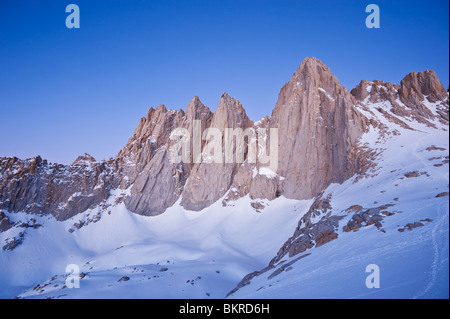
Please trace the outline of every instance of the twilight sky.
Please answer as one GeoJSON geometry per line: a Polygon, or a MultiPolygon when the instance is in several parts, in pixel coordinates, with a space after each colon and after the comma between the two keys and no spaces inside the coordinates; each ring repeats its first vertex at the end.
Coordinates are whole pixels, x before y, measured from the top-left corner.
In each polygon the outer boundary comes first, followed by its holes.
{"type": "Polygon", "coordinates": [[[409,72],[434,69],[446,88],[449,83],[449,5],[448,0],[408,1],[314,0],[217,0],[155,1],[133,0],[54,0],[44,1],[0,0],[0,156],[27,158],[40,155],[52,162],[68,164],[85,151],[99,160],[115,156],[132,134],[141,116],[145,116],[149,107],[164,104],[170,109],[184,109],[193,96],[197,95],[213,112],[223,91],[241,101],[251,119],[256,120],[271,113],[281,89],[305,57],[313,56],[322,60],[349,91],[363,79],[376,79],[397,83],[409,72]],[[373,2],[380,7],[381,29],[369,29],[365,26],[366,6],[373,2]],[[80,29],[66,29],[66,5],[76,3],[80,9],[80,29]]]}

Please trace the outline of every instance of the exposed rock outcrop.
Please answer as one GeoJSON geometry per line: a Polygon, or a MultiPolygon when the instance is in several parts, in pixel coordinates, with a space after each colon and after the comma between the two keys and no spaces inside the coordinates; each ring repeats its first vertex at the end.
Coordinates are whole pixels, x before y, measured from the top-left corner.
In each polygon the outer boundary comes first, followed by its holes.
{"type": "Polygon", "coordinates": [[[16,158],[0,158],[0,204],[0,208],[12,212],[24,211],[28,213],[43,214],[51,214],[59,220],[63,220],[83,211],[94,205],[98,204],[109,196],[110,179],[107,173],[109,169],[108,162],[76,162],[69,166],[48,163],[39,157],[23,160],[16,158]]]}
{"type": "MultiPolygon", "coordinates": [[[[225,144],[220,142],[222,154],[219,154],[222,159],[222,163],[209,163],[203,162],[194,165],[189,178],[183,191],[181,205],[190,210],[198,211],[212,204],[222,197],[229,190],[232,183],[238,167],[241,163],[226,163],[223,155],[225,152],[225,144]]],[[[212,117],[210,127],[220,130],[221,136],[216,136],[212,137],[223,139],[225,128],[230,128],[234,129],[238,128],[245,129],[253,126],[253,122],[248,118],[240,102],[232,98],[225,92],[219,100],[219,104],[212,117]]],[[[212,156],[203,150],[202,150],[205,156],[212,156]]],[[[236,147],[231,148],[235,151],[236,147]]]]}
{"type": "Polygon", "coordinates": [[[362,227],[366,227],[371,225],[375,225],[380,230],[382,226],[381,222],[385,216],[381,216],[381,213],[386,216],[392,215],[394,213],[385,212],[381,212],[381,208],[371,208],[364,210],[359,210],[355,213],[353,215],[350,221],[348,221],[347,225],[343,226],[343,232],[357,231],[362,227]]]}
{"type": "Polygon", "coordinates": [[[9,219],[4,213],[0,211],[0,232],[6,231],[7,230],[12,227],[12,224],[9,219]]]}
{"type": "MultiPolygon", "coordinates": [[[[127,191],[128,195],[118,198],[133,212],[144,215],[159,215],[178,200],[185,209],[198,211],[223,198],[223,205],[249,194],[257,211],[263,209],[257,199],[274,199],[280,196],[295,199],[313,198],[332,183],[341,183],[355,174],[361,173],[370,166],[365,151],[358,144],[359,139],[370,125],[378,125],[361,114],[360,108],[374,113],[363,102],[368,100],[372,103],[387,103],[389,109],[378,105],[378,110],[397,123],[409,128],[406,118],[413,119],[431,126],[436,119],[448,124],[448,94],[433,71],[411,73],[404,78],[400,85],[374,81],[362,81],[351,93],[339,83],[328,67],[316,58],[306,58],[281,91],[272,115],[254,123],[247,116],[240,102],[224,93],[214,114],[195,96],[184,111],[169,110],[163,105],[149,109],[146,117],[141,118],[132,136],[115,158],[98,162],[88,154],[81,155],[70,165],[51,164],[39,157],[23,160],[16,158],[0,158],[0,209],[11,212],[21,211],[38,214],[51,214],[61,221],[101,204],[110,196],[110,191],[119,188],[127,191]],[[244,145],[243,162],[206,163],[195,154],[203,154],[203,158],[215,155],[208,152],[208,141],[202,134],[207,128],[216,128],[221,134],[221,159],[226,143],[235,152],[237,145],[223,137],[225,129],[261,129],[268,134],[264,142],[268,154],[271,146],[270,129],[278,129],[278,160],[273,171],[258,159],[254,162],[249,160],[249,145],[244,145]],[[199,139],[192,136],[188,149],[188,161],[172,163],[170,155],[178,141],[170,137],[176,128],[193,134],[198,129],[201,135],[199,139]]],[[[316,240],[316,245],[333,238],[331,230],[316,240]]],[[[256,148],[261,151],[259,140],[256,148]]]]}
{"type": "Polygon", "coordinates": [[[340,183],[357,173],[359,168],[355,159],[351,157],[351,153],[359,138],[366,131],[368,123],[366,119],[355,107],[356,101],[346,88],[340,85],[337,79],[321,61],[314,58],[306,58],[287,84],[282,88],[270,121],[270,127],[278,128],[279,139],[279,154],[284,154],[279,159],[279,174],[285,177],[281,184],[282,194],[288,198],[303,199],[312,198],[332,182],[340,183]]]}
{"type": "Polygon", "coordinates": [[[449,105],[448,94],[434,71],[429,70],[416,73],[412,72],[405,76],[399,85],[377,80],[371,81],[364,80],[356,87],[350,93],[360,102],[378,103],[377,111],[387,114],[390,118],[390,120],[407,126],[403,119],[411,119],[429,126],[434,127],[433,120],[437,119],[444,124],[448,124],[449,120],[449,105]],[[384,109],[381,105],[385,106],[384,109]]]}
{"type": "Polygon", "coordinates": [[[308,211],[300,220],[293,234],[282,246],[275,257],[270,261],[269,265],[272,266],[281,260],[286,255],[292,257],[309,249],[315,247],[313,246],[319,247],[324,244],[337,238],[338,236],[335,231],[338,229],[339,220],[343,218],[342,216],[330,216],[331,212],[330,197],[326,197],[318,196],[308,211]],[[311,222],[314,218],[318,222],[311,222]]]}

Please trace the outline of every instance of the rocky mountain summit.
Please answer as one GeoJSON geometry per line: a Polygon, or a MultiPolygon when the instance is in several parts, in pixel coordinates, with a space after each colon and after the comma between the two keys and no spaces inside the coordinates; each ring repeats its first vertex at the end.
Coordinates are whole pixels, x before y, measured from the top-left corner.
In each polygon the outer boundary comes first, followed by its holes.
{"type": "MultiPolygon", "coordinates": [[[[80,156],[70,165],[51,164],[39,157],[23,160],[16,158],[0,158],[0,209],[12,212],[22,211],[37,214],[50,214],[59,220],[64,220],[93,207],[104,204],[114,189],[128,190],[127,195],[120,198],[129,210],[141,215],[159,215],[179,200],[182,206],[189,210],[199,211],[221,199],[224,206],[248,194],[258,209],[265,207],[257,201],[263,199],[272,200],[280,196],[293,199],[307,199],[315,197],[331,183],[341,183],[355,174],[363,174],[370,165],[370,156],[358,143],[359,137],[375,124],[366,114],[377,112],[385,114],[393,121],[409,126],[404,119],[408,118],[433,126],[433,119],[448,124],[448,94],[433,71],[413,72],[407,75],[399,85],[377,81],[363,81],[350,92],[340,84],[329,68],[316,58],[306,58],[288,82],[282,88],[271,116],[254,123],[246,114],[241,103],[225,93],[220,97],[217,109],[214,113],[195,96],[189,103],[186,110],[167,110],[164,105],[149,109],[146,117],[141,118],[131,138],[115,158],[99,162],[87,154],[80,156]],[[279,155],[275,173],[259,161],[255,163],[249,162],[247,149],[242,163],[206,163],[193,157],[196,150],[205,151],[206,139],[190,144],[190,162],[171,163],[169,153],[176,142],[169,137],[177,127],[193,132],[195,123],[200,123],[201,131],[210,128],[217,128],[223,133],[225,128],[264,129],[268,134],[266,140],[269,146],[270,128],[278,129],[277,151],[279,155]],[[369,101],[377,107],[368,107],[364,101],[369,101]]],[[[8,223],[2,220],[2,230],[8,223]]]]}
{"type": "Polygon", "coordinates": [[[167,298],[384,298],[448,297],[448,168],[449,96],[434,71],[411,72],[399,84],[363,80],[351,91],[347,90],[321,61],[315,58],[306,58],[281,90],[272,114],[254,122],[246,114],[244,105],[224,92],[214,113],[195,96],[184,110],[169,110],[163,105],[148,110],[125,145],[113,159],[98,161],[89,154],[80,155],[71,165],[50,163],[39,156],[24,160],[13,157],[0,157],[0,298],[167,298]],[[382,289],[367,289],[367,265],[382,268],[382,289]],[[80,289],[69,289],[67,266],[79,268],[80,289]]]}

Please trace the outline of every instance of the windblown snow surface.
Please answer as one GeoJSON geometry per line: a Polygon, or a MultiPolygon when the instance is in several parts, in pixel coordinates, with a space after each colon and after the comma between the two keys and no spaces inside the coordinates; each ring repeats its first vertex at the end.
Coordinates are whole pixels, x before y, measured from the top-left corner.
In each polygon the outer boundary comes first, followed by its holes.
{"type": "MultiPolygon", "coordinates": [[[[0,298],[43,298],[224,298],[246,274],[266,267],[282,245],[293,233],[299,220],[308,210],[313,200],[292,200],[281,197],[272,201],[260,200],[266,207],[257,213],[250,205],[251,199],[245,196],[223,208],[221,200],[200,212],[186,211],[177,203],[161,215],[151,217],[141,216],[128,211],[123,203],[114,205],[115,199],[127,191],[114,190],[109,200],[113,205],[106,210],[92,209],[63,222],[56,221],[53,217],[4,212],[13,223],[30,222],[31,218],[43,227],[12,228],[0,234],[1,245],[22,232],[22,243],[13,250],[0,250],[0,298]],[[76,264],[82,273],[79,288],[66,287],[66,266],[76,264]],[[78,229],[73,225],[80,221],[91,221],[78,229]]],[[[449,298],[449,209],[448,126],[436,123],[437,129],[410,121],[406,122],[415,130],[406,129],[390,122],[381,115],[365,113],[369,117],[376,117],[389,127],[382,135],[378,129],[373,128],[361,138],[361,145],[375,150],[374,166],[362,179],[355,176],[342,184],[332,184],[325,191],[324,196],[331,194],[332,215],[344,216],[339,223],[338,238],[319,247],[306,250],[309,255],[295,262],[287,269],[269,279],[270,271],[253,278],[249,284],[238,290],[227,298],[449,298]],[[383,218],[382,231],[373,225],[361,228],[357,231],[344,232],[343,228],[352,216],[345,210],[354,204],[368,208],[389,204],[386,210],[393,215],[383,218]],[[380,288],[366,288],[366,267],[369,263],[379,266],[380,288]],[[408,229],[406,225],[420,222],[423,226],[408,229]]],[[[298,256],[282,258],[285,263],[295,260],[298,256]]]]}

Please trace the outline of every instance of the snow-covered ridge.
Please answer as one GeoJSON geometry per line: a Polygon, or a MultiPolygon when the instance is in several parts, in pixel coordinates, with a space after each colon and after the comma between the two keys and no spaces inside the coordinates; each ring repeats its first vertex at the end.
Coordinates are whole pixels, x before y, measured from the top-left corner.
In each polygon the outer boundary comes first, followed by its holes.
{"type": "Polygon", "coordinates": [[[111,297],[180,298],[224,298],[231,292],[228,298],[373,297],[448,297],[448,95],[433,72],[410,73],[400,85],[374,81],[364,81],[350,94],[320,61],[314,58],[305,60],[290,82],[282,90],[272,117],[254,123],[248,119],[240,103],[224,93],[219,102],[218,113],[213,113],[196,98],[189,103],[187,111],[169,111],[163,106],[149,110],[146,118],[142,118],[131,139],[114,159],[98,162],[87,154],[82,155],[71,165],[50,164],[38,157],[32,159],[0,158],[0,284],[2,297],[41,298],[111,297]],[[167,151],[171,145],[168,136],[173,127],[189,127],[197,117],[205,128],[213,122],[234,126],[245,125],[263,127],[276,126],[284,133],[280,136],[282,171],[275,172],[261,165],[242,164],[210,168],[182,163],[174,166],[167,161],[167,151]],[[369,291],[365,285],[365,266],[376,263],[382,271],[382,289],[369,291]],[[66,268],[68,264],[77,265],[81,272],[79,289],[68,289],[66,268]],[[308,90],[311,78],[316,86],[308,90]]]}
{"type": "MultiPolygon", "coordinates": [[[[125,191],[119,189],[111,190],[105,205],[90,209],[63,222],[59,222],[50,216],[34,216],[22,213],[5,213],[15,226],[0,234],[0,240],[5,243],[25,239],[13,250],[0,250],[0,263],[4,271],[0,277],[3,297],[41,298],[118,297],[143,298],[224,298],[246,274],[265,267],[296,228],[298,222],[308,211],[313,201],[288,200],[282,197],[263,203],[268,206],[259,213],[247,209],[251,200],[247,197],[239,199],[231,206],[221,206],[221,201],[200,212],[187,211],[177,203],[164,214],[153,217],[139,216],[128,211],[120,199],[130,194],[130,187],[125,191]],[[82,276],[79,289],[67,289],[65,267],[69,264],[79,265],[82,276]]],[[[332,184],[324,192],[321,198],[330,198],[330,207],[321,214],[311,216],[310,223],[315,225],[334,216],[338,217],[338,226],[334,228],[335,238],[318,246],[317,238],[312,241],[312,247],[290,258],[288,254],[275,263],[271,269],[251,279],[248,284],[234,292],[229,298],[373,298],[377,297],[410,298],[443,297],[448,296],[448,237],[448,162],[449,155],[448,127],[436,121],[437,129],[419,123],[411,130],[391,121],[382,114],[374,112],[366,115],[385,126],[372,127],[361,139],[360,143],[377,152],[373,171],[362,178],[354,177],[342,184],[332,184]],[[355,215],[370,209],[379,207],[380,226],[364,222],[352,231],[345,230],[355,215]],[[364,268],[369,264],[376,264],[381,268],[382,289],[370,290],[364,284],[367,274],[364,268]]]]}
{"type": "Polygon", "coordinates": [[[361,137],[360,145],[368,146],[378,154],[374,159],[374,169],[362,179],[352,178],[341,185],[335,184],[329,186],[322,195],[322,199],[329,199],[329,207],[312,215],[306,223],[299,223],[295,233],[278,252],[279,257],[274,259],[263,268],[246,276],[230,293],[229,298],[324,298],[448,298],[449,211],[448,194],[449,175],[448,171],[449,155],[448,126],[435,119],[435,127],[405,119],[414,129],[408,129],[381,113],[365,111],[383,107],[365,100],[362,112],[377,125],[361,137]],[[381,268],[382,289],[369,289],[365,286],[366,268],[370,264],[375,264],[381,268]],[[338,226],[328,223],[336,217],[338,226]],[[331,225],[318,230],[317,225],[331,225]],[[306,240],[300,236],[310,236],[306,240]],[[320,235],[321,244],[317,241],[320,235]]]}

